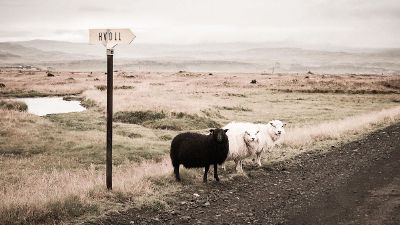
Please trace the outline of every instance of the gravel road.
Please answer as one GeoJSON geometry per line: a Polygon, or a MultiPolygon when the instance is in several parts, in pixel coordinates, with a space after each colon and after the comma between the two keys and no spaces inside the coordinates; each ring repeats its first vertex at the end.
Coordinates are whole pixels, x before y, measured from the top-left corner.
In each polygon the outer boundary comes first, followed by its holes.
{"type": "Polygon", "coordinates": [[[324,154],[316,152],[300,155],[292,160],[258,168],[251,166],[244,167],[249,177],[237,176],[228,180],[229,174],[221,172],[221,182],[216,182],[209,179],[209,184],[184,184],[180,192],[170,196],[168,203],[170,207],[164,210],[158,210],[151,208],[138,209],[134,208],[121,212],[110,213],[86,224],[248,224],[368,224],[400,224],[400,123],[370,134],[363,139],[349,143],[339,147],[332,146],[332,150],[324,154]]]}

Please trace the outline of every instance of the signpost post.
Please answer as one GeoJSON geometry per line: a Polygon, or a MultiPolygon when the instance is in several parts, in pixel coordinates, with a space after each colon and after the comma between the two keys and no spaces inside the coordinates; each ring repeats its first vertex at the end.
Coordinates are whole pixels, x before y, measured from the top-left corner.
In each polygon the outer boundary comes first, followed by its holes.
{"type": "Polygon", "coordinates": [[[134,40],[135,36],[130,29],[89,29],[89,44],[102,44],[106,47],[107,61],[107,127],[106,150],[106,186],[108,190],[112,190],[112,127],[113,105],[113,63],[114,47],[119,44],[130,44],[134,40]]]}

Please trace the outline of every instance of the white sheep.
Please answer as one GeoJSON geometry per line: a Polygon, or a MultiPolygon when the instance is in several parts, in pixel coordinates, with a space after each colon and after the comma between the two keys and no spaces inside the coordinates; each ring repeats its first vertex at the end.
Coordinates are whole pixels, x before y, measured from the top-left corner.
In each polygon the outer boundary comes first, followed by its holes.
{"type": "MultiPolygon", "coordinates": [[[[284,135],[285,131],[284,129],[285,123],[279,120],[273,120],[265,124],[256,124],[244,122],[231,122],[223,128],[230,130],[227,133],[229,140],[229,151],[228,156],[226,160],[234,160],[236,164],[236,172],[243,172],[242,164],[244,159],[249,157],[254,156],[258,165],[260,166],[262,165],[261,160],[262,153],[272,149],[278,142],[282,140],[282,136],[284,135]],[[258,142],[250,142],[247,139],[247,143],[252,143],[246,145],[246,138],[250,137],[249,135],[245,136],[247,130],[247,134],[257,132],[256,134],[258,142]]],[[[225,169],[225,163],[221,166],[225,169]]]]}
{"type": "Polygon", "coordinates": [[[279,120],[273,120],[271,121],[270,121],[266,124],[255,124],[258,128],[260,132],[259,135],[259,147],[255,152],[256,161],[259,166],[261,166],[261,157],[262,153],[270,150],[278,143],[282,141],[282,137],[284,136],[285,132],[284,127],[286,124],[279,120]]]}
{"type": "MultiPolygon", "coordinates": [[[[236,171],[242,173],[243,171],[242,163],[244,159],[250,156],[254,155],[259,148],[259,138],[258,134],[259,132],[258,127],[253,124],[247,123],[240,123],[232,122],[223,127],[223,129],[228,129],[227,135],[229,140],[229,151],[228,156],[226,160],[234,160],[236,167],[236,171]]],[[[225,163],[221,166],[225,169],[225,163]]]]}

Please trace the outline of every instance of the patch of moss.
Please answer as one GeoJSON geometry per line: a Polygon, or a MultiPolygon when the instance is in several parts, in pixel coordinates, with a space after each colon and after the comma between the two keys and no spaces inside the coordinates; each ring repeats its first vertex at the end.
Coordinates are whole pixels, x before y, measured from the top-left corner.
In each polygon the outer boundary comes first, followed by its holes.
{"type": "Polygon", "coordinates": [[[141,125],[146,122],[149,121],[157,120],[162,119],[166,117],[166,114],[163,112],[143,111],[133,111],[135,112],[127,111],[122,111],[114,114],[114,121],[120,122],[133,124],[137,124],[141,125]]]}
{"type": "Polygon", "coordinates": [[[173,137],[171,135],[165,134],[167,135],[163,135],[159,137],[160,139],[165,141],[172,140],[173,137]]]}
{"type": "Polygon", "coordinates": [[[250,112],[253,111],[249,108],[248,108],[241,106],[231,106],[233,107],[228,106],[224,106],[222,107],[217,107],[218,109],[225,110],[240,111],[250,112]]]}
{"type": "Polygon", "coordinates": [[[0,100],[0,109],[12,110],[17,111],[27,111],[28,107],[26,104],[26,103],[19,101],[12,101],[8,100],[6,101],[2,100],[1,102],[0,100]]]}
{"type": "Polygon", "coordinates": [[[95,86],[98,90],[103,91],[107,90],[107,86],[105,85],[97,85],[95,86]]]}
{"type": "Polygon", "coordinates": [[[218,127],[221,125],[211,119],[207,117],[203,117],[196,114],[190,114],[182,112],[175,113],[175,111],[169,115],[163,112],[144,111],[140,111],[128,112],[117,112],[114,116],[114,120],[119,122],[142,125],[148,128],[180,131],[183,130],[191,130],[204,129],[212,127],[218,127]]]}
{"type": "Polygon", "coordinates": [[[88,99],[84,98],[86,99],[81,100],[81,105],[86,108],[92,108],[97,106],[96,102],[94,100],[88,99]]]}
{"type": "Polygon", "coordinates": [[[84,99],[82,97],[74,96],[64,96],[63,99],[65,101],[81,101],[84,99]]]}
{"type": "Polygon", "coordinates": [[[134,86],[129,86],[123,85],[121,86],[114,86],[114,89],[117,89],[115,90],[120,89],[134,89],[134,86]]]}
{"type": "Polygon", "coordinates": [[[57,96],[74,95],[81,94],[81,92],[65,93],[54,93],[40,92],[33,90],[23,90],[17,89],[9,90],[5,89],[0,91],[0,96],[7,97],[23,98],[36,97],[42,97],[57,96]]]}
{"type": "Polygon", "coordinates": [[[129,132],[123,131],[118,131],[117,134],[123,136],[125,136],[131,138],[140,138],[144,136],[138,133],[129,132]]]}
{"type": "Polygon", "coordinates": [[[241,97],[245,98],[248,97],[244,94],[236,93],[227,93],[228,96],[237,97],[241,97]]]}

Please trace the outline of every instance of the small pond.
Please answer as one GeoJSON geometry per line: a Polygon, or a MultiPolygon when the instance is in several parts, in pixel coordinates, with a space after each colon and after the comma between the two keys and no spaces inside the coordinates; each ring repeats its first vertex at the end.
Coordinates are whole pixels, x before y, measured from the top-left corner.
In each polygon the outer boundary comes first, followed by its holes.
{"type": "Polygon", "coordinates": [[[38,98],[22,98],[17,100],[22,101],[26,103],[28,107],[28,112],[39,116],[43,116],[49,114],[67,113],[72,112],[80,112],[86,110],[80,103],[80,101],[66,101],[61,97],[42,97],[38,98]]]}

